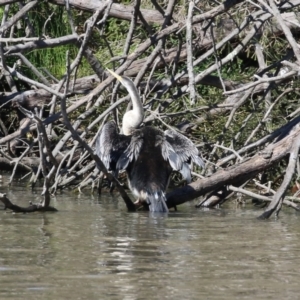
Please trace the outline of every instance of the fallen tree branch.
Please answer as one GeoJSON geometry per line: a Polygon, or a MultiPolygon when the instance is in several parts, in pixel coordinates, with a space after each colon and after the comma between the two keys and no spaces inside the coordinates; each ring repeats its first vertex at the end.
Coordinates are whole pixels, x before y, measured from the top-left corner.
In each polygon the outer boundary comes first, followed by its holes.
{"type": "MultiPolygon", "coordinates": [[[[233,186],[229,186],[228,189],[232,191],[241,193],[249,197],[250,197],[264,201],[268,202],[272,202],[272,197],[261,195],[255,193],[242,188],[238,188],[233,186]]],[[[284,201],[283,199],[283,204],[285,204],[285,205],[293,208],[298,211],[300,211],[300,206],[296,204],[291,201],[285,199],[284,201]]]]}
{"type": "MultiPolygon", "coordinates": [[[[169,207],[173,207],[201,196],[211,191],[220,189],[226,185],[240,185],[244,182],[252,178],[259,173],[271,167],[290,153],[291,149],[294,144],[294,140],[296,139],[300,140],[300,127],[297,123],[292,130],[284,136],[281,137],[278,141],[267,146],[264,150],[259,152],[249,159],[226,169],[218,171],[209,177],[203,178],[181,188],[175,190],[167,194],[167,202],[169,207]]],[[[206,206],[204,202],[202,206],[206,206]]]]}
{"type": "MultiPolygon", "coordinates": [[[[115,3],[113,3],[109,12],[109,16],[110,16],[130,21],[132,17],[132,12],[134,9],[132,6],[115,3]]],[[[80,9],[80,10],[91,11],[101,10],[104,5],[102,1],[95,0],[87,1],[89,2],[78,0],[69,0],[70,6],[80,9]]],[[[162,24],[164,20],[164,16],[160,13],[154,10],[145,9],[141,9],[141,13],[146,21],[152,23],[162,24]]],[[[65,5],[65,0],[50,0],[50,2],[60,5],[65,5]]]]}
{"type": "Polygon", "coordinates": [[[23,207],[13,204],[6,196],[6,194],[0,193],[0,200],[4,205],[4,210],[9,209],[16,213],[25,213],[38,212],[36,211],[43,212],[50,211],[55,212],[58,210],[57,209],[53,207],[49,206],[46,207],[41,205],[42,204],[32,204],[30,201],[30,205],[27,207],[23,207]]]}

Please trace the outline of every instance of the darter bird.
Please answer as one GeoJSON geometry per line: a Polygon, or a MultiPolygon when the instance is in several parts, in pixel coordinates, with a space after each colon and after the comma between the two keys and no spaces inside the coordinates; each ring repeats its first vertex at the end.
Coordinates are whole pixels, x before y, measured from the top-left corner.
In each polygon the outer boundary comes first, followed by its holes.
{"type": "Polygon", "coordinates": [[[108,170],[111,170],[116,178],[119,171],[126,170],[129,188],[137,199],[137,203],[148,204],[150,212],[168,212],[167,201],[165,195],[169,182],[172,171],[179,171],[189,183],[191,180],[191,174],[190,163],[192,162],[204,168],[204,161],[200,158],[198,150],[191,140],[174,130],[168,130],[164,131],[150,126],[140,127],[144,118],[144,111],[138,91],[132,80],[125,76],[121,76],[110,70],[108,70],[126,89],[131,97],[132,109],[124,114],[122,124],[122,134],[118,132],[117,124],[113,121],[110,121],[105,124],[97,137],[96,146],[96,152],[108,170]]]}

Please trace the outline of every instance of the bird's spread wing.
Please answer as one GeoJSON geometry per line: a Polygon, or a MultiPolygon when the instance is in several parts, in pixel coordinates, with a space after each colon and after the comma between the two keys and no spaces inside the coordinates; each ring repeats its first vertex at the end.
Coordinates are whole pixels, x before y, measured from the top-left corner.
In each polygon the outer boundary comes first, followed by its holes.
{"type": "Polygon", "coordinates": [[[129,143],[127,148],[126,149],[121,155],[118,160],[116,168],[118,169],[116,170],[124,170],[128,167],[129,163],[138,157],[143,143],[143,134],[141,130],[135,130],[130,138],[130,143],[129,143]]]}
{"type": "Polygon", "coordinates": [[[167,150],[168,156],[169,161],[171,166],[174,170],[180,171],[184,178],[190,183],[191,178],[190,169],[188,163],[192,161],[200,167],[204,167],[204,161],[200,158],[198,150],[192,141],[183,135],[173,130],[166,130],[165,135],[167,148],[172,150],[167,150]]]}
{"type": "Polygon", "coordinates": [[[116,171],[116,166],[117,162],[130,143],[130,136],[122,135],[118,133],[118,129],[116,123],[113,121],[109,121],[104,125],[97,138],[96,143],[96,152],[99,157],[102,161],[105,166],[108,170],[116,171]]]}

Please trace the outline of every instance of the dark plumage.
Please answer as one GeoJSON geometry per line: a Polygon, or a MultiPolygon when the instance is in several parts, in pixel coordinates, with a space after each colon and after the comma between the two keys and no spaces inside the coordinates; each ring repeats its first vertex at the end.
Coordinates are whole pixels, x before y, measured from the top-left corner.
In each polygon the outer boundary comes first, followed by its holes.
{"type": "Polygon", "coordinates": [[[126,170],[127,173],[129,186],[132,192],[140,201],[149,203],[149,211],[168,212],[165,195],[165,192],[168,186],[170,176],[173,170],[179,171],[189,183],[191,179],[191,172],[189,164],[191,162],[203,167],[204,163],[198,155],[198,150],[192,142],[188,138],[177,132],[172,130],[162,131],[153,127],[147,127],[139,128],[143,118],[143,114],[142,105],[137,90],[130,79],[126,77],[122,77],[110,71],[127,89],[131,96],[133,104],[133,109],[125,114],[123,118],[123,126],[122,131],[127,134],[119,134],[115,122],[111,121],[104,125],[97,139],[96,146],[96,152],[108,170],[112,170],[117,177],[119,171],[126,170]]]}
{"type": "Polygon", "coordinates": [[[108,121],[103,127],[96,141],[96,153],[100,158],[107,169],[113,172],[113,174],[116,178],[118,175],[116,165],[121,155],[126,149],[130,143],[131,137],[118,133],[118,129],[114,121],[108,121]]]}

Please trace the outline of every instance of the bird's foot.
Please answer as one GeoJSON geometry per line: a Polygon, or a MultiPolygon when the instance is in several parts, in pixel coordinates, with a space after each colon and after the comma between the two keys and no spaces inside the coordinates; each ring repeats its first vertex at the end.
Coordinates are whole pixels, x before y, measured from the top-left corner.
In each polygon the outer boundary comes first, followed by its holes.
{"type": "Polygon", "coordinates": [[[148,210],[148,206],[147,202],[139,199],[138,200],[134,202],[134,206],[135,205],[137,210],[148,210]]]}

